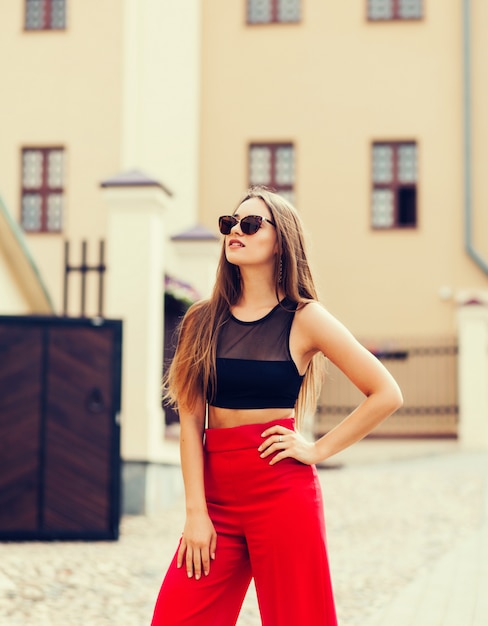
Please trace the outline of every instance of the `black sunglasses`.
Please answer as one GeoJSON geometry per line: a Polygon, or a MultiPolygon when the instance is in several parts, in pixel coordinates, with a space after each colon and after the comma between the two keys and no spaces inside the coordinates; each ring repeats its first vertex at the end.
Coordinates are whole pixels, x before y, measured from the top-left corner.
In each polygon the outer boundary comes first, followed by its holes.
{"type": "Polygon", "coordinates": [[[222,235],[229,235],[234,225],[240,224],[240,227],[243,233],[247,235],[252,235],[258,232],[261,226],[263,221],[267,222],[272,225],[276,226],[272,221],[264,217],[257,215],[248,215],[239,220],[235,216],[229,215],[219,217],[219,229],[222,235]]]}

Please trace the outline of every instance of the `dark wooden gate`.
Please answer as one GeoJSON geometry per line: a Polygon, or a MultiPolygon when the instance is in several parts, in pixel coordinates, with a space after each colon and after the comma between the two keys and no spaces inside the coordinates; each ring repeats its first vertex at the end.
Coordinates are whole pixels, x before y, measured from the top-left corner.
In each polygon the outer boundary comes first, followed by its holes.
{"type": "Polygon", "coordinates": [[[119,426],[122,323],[117,320],[39,317],[14,317],[0,316],[0,539],[114,539],[118,538],[120,511],[120,430],[119,426]]]}

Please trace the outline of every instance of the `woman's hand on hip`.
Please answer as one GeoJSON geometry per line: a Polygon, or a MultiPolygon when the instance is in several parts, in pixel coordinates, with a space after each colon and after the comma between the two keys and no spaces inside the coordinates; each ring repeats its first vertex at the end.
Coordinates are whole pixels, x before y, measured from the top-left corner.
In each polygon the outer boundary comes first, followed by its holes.
{"type": "Polygon", "coordinates": [[[267,458],[274,454],[268,464],[273,465],[286,458],[293,458],[305,464],[312,465],[319,461],[315,444],[309,442],[299,433],[279,425],[275,425],[265,430],[262,434],[264,441],[258,448],[261,458],[267,458]]]}
{"type": "Polygon", "coordinates": [[[196,580],[200,579],[202,574],[208,575],[210,571],[210,561],[215,559],[216,554],[217,534],[207,512],[202,512],[187,514],[185,525],[177,556],[177,567],[180,568],[185,564],[187,575],[190,579],[194,576],[196,580]]]}

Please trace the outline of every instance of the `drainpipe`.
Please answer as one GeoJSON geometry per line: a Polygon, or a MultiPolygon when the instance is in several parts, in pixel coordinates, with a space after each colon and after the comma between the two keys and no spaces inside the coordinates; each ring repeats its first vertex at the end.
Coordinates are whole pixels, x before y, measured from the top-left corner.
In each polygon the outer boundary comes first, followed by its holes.
{"type": "Polygon", "coordinates": [[[472,157],[471,151],[472,147],[471,142],[472,138],[471,117],[471,41],[470,43],[471,27],[470,12],[471,4],[470,0],[463,0],[463,95],[464,113],[463,117],[464,137],[464,202],[465,224],[465,248],[468,254],[483,272],[488,275],[488,263],[475,248],[473,241],[472,224],[472,157]]]}

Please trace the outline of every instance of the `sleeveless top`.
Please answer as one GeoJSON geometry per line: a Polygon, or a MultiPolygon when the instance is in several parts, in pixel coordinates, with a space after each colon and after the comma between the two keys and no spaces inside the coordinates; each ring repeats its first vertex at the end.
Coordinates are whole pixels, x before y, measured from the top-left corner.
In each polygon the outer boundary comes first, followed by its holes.
{"type": "Polygon", "coordinates": [[[285,298],[264,317],[255,321],[246,322],[237,319],[231,314],[219,331],[217,343],[216,374],[216,389],[214,395],[210,389],[210,406],[235,409],[294,408],[304,376],[300,375],[292,358],[289,345],[290,332],[297,305],[285,298]]]}

